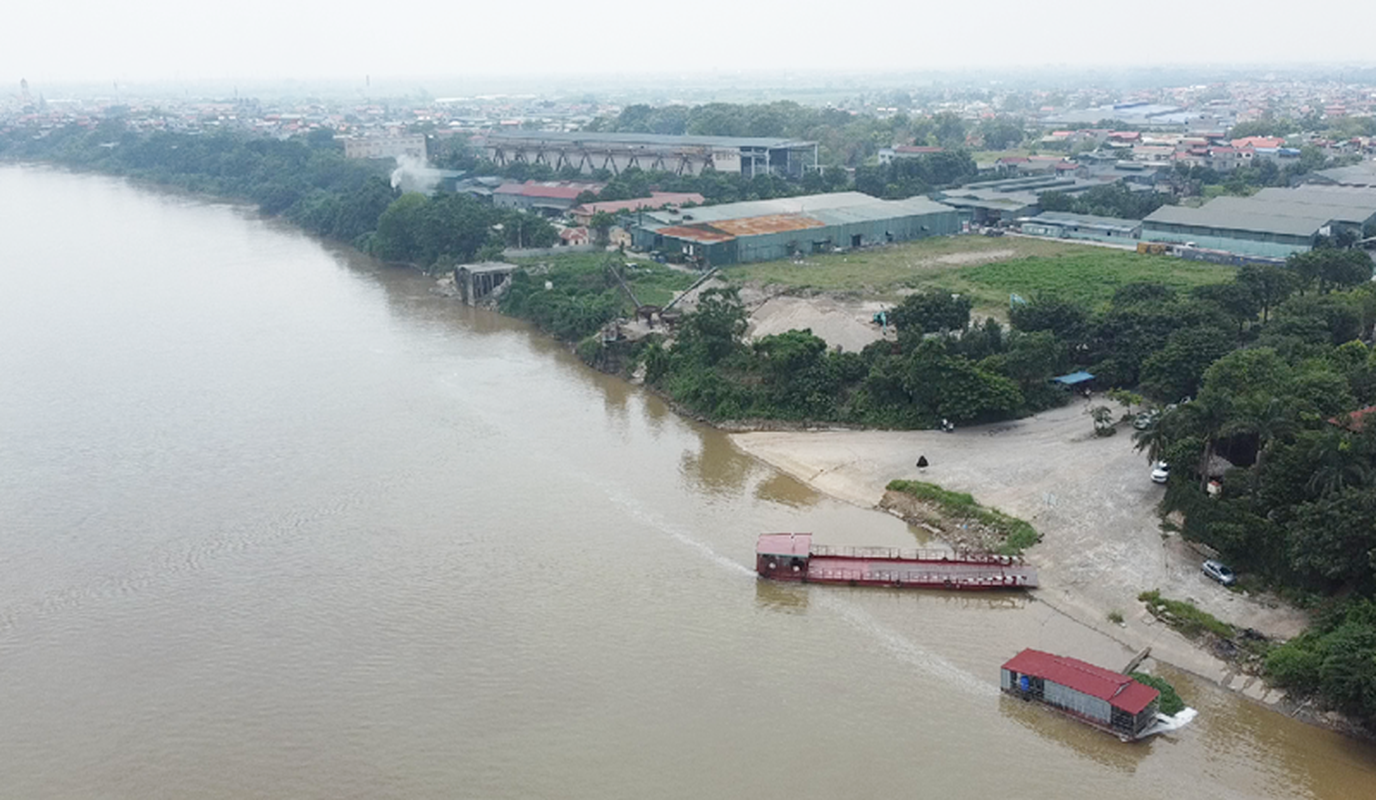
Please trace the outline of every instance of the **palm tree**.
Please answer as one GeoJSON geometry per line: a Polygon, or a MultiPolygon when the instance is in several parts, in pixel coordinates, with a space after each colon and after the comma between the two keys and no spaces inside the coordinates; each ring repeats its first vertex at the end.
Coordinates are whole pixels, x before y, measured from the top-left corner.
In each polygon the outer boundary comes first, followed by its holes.
{"type": "Polygon", "coordinates": [[[1324,496],[1336,493],[1350,486],[1362,486],[1370,483],[1373,476],[1367,457],[1347,433],[1331,429],[1314,442],[1309,454],[1317,465],[1305,488],[1324,496]]]}
{"type": "Polygon", "coordinates": [[[1190,432],[1200,437],[1204,442],[1199,468],[1202,491],[1207,491],[1209,477],[1209,469],[1214,457],[1217,444],[1232,421],[1233,401],[1230,395],[1220,392],[1211,392],[1202,395],[1195,400],[1182,406],[1179,410],[1183,415],[1182,422],[1190,432]]]}
{"type": "Polygon", "coordinates": [[[1256,462],[1256,472],[1260,473],[1266,456],[1270,454],[1274,441],[1292,436],[1298,428],[1292,408],[1278,397],[1263,399],[1255,397],[1236,405],[1237,414],[1224,429],[1224,435],[1248,434],[1256,436],[1258,440],[1256,462]]]}
{"type": "Polygon", "coordinates": [[[1148,426],[1133,433],[1134,447],[1139,451],[1146,450],[1148,461],[1153,464],[1161,460],[1165,452],[1175,440],[1172,429],[1174,425],[1168,420],[1169,413],[1163,413],[1152,420],[1148,426]]]}

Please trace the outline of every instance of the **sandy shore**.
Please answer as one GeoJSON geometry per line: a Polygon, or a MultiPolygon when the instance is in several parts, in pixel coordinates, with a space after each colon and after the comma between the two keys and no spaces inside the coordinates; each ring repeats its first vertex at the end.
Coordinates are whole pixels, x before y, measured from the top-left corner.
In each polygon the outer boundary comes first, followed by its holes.
{"type": "Polygon", "coordinates": [[[1187,599],[1225,621],[1284,639],[1298,634],[1308,621],[1300,611],[1224,589],[1199,573],[1202,557],[1175,535],[1163,535],[1155,509],[1165,489],[1151,482],[1146,458],[1133,448],[1129,428],[1123,424],[1115,437],[1096,438],[1083,401],[1024,420],[959,430],[950,434],[933,431],[856,431],[756,432],[733,434],[732,441],[743,451],[833,497],[868,508],[878,504],[890,479],[919,479],[971,494],[980,502],[1030,521],[1044,537],[1027,555],[1039,569],[1041,586],[1033,596],[1081,623],[1134,649],[1151,646],[1153,657],[1270,704],[1280,701],[1282,692],[1267,689],[1261,681],[1241,673],[1155,620],[1135,597],[1143,590],[1157,589],[1170,598],[1187,599]],[[1112,610],[1124,614],[1124,625],[1108,622],[1112,610]],[[924,454],[931,466],[919,471],[914,463],[924,454]]]}

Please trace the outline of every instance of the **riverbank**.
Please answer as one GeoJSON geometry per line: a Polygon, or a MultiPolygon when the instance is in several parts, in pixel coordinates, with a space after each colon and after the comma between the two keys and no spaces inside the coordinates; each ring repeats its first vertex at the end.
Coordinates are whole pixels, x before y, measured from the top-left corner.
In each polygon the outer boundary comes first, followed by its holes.
{"type": "MultiPolygon", "coordinates": [[[[1284,639],[1300,634],[1309,621],[1304,613],[1269,599],[1244,596],[1209,581],[1198,571],[1202,557],[1175,534],[1163,532],[1155,510],[1164,489],[1150,481],[1147,464],[1128,436],[1095,437],[1083,403],[1073,403],[1026,419],[962,429],[950,434],[933,431],[812,431],[733,433],[730,439],[740,450],[833,497],[867,508],[877,508],[888,482],[896,478],[920,480],[973,495],[977,501],[1029,521],[1044,537],[1027,555],[1039,568],[1041,586],[1032,596],[1079,623],[1136,650],[1151,646],[1153,657],[1279,709],[1286,695],[1207,651],[1154,618],[1136,598],[1141,591],[1159,589],[1163,595],[1184,599],[1241,628],[1254,628],[1269,637],[1284,639]],[[931,465],[923,470],[914,465],[924,455],[931,465]],[[1113,611],[1123,615],[1122,624],[1108,620],[1113,611]]],[[[813,531],[825,543],[829,532],[813,531]]]]}

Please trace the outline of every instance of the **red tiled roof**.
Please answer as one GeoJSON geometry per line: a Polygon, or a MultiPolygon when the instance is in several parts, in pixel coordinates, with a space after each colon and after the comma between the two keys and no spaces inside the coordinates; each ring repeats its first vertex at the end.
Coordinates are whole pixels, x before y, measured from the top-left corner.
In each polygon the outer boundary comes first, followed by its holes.
{"type": "Polygon", "coordinates": [[[1231,143],[1233,147],[1241,148],[1245,147],[1262,148],[1267,148],[1280,147],[1284,145],[1284,139],[1277,137],[1273,137],[1252,136],[1232,140],[1231,143]]]}
{"type": "Polygon", "coordinates": [[[1074,658],[1059,656],[1031,649],[1025,649],[1003,665],[1004,669],[1042,678],[1082,693],[1107,701],[1113,706],[1133,715],[1141,712],[1160,695],[1158,691],[1129,677],[1074,658]]]}
{"type": "Polygon", "coordinates": [[[538,182],[531,179],[522,184],[510,183],[501,185],[493,192],[498,194],[517,195],[529,197],[564,199],[574,200],[581,192],[588,191],[595,193],[599,192],[606,185],[601,183],[547,182],[538,182]]]}
{"type": "Polygon", "coordinates": [[[686,203],[704,204],[705,198],[698,193],[652,192],[650,197],[616,201],[603,201],[583,204],[573,209],[573,213],[595,214],[600,211],[615,213],[623,211],[634,211],[641,208],[656,209],[666,205],[675,205],[680,206],[686,203]]]}
{"type": "Polygon", "coordinates": [[[1362,408],[1344,415],[1335,416],[1326,420],[1331,424],[1341,427],[1353,432],[1362,432],[1366,423],[1366,418],[1376,412],[1376,405],[1362,408]]]}
{"type": "Polygon", "coordinates": [[[901,145],[894,148],[895,153],[925,154],[945,152],[943,147],[936,146],[901,145]]]}

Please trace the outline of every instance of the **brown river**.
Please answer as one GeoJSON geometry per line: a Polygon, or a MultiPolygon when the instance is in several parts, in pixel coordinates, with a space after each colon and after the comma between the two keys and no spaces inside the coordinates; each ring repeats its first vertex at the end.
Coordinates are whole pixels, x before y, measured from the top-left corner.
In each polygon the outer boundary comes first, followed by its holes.
{"type": "Polygon", "coordinates": [[[760,531],[812,531],[824,542],[913,545],[918,535],[898,519],[831,500],[737,452],[722,434],[680,418],[643,391],[590,370],[527,326],[438,297],[430,280],[326,245],[234,206],[147,191],[113,179],[0,165],[0,798],[1314,798],[1376,798],[1376,749],[1297,722],[1184,673],[1159,667],[1201,715],[1182,731],[1132,746],[998,693],[998,665],[1024,647],[1040,647],[1119,668],[1131,653],[1026,597],[768,585],[751,574],[753,542],[760,531]]]}

